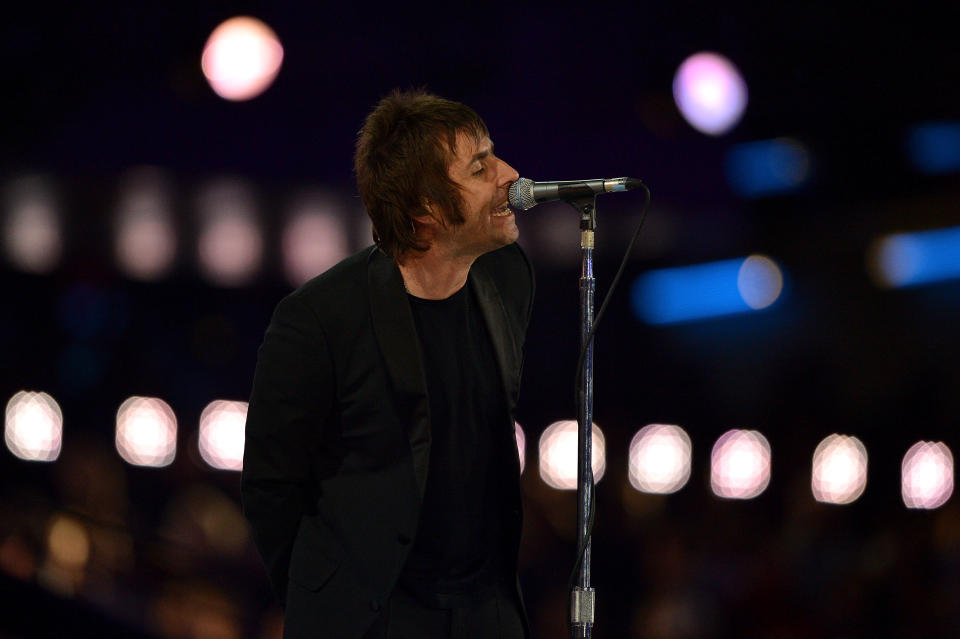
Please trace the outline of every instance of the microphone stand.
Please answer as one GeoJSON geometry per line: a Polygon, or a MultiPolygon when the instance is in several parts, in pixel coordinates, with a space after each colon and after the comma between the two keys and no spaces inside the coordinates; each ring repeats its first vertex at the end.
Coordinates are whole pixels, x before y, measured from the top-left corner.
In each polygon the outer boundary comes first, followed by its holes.
{"type": "Polygon", "coordinates": [[[593,252],[595,243],[596,211],[595,196],[568,201],[580,212],[580,241],[582,260],[581,276],[579,280],[580,314],[580,347],[585,350],[578,393],[578,502],[577,521],[578,525],[577,550],[584,549],[576,582],[570,593],[570,632],[573,639],[586,639],[591,637],[595,608],[595,590],[590,585],[591,545],[590,532],[590,515],[593,505],[592,442],[593,388],[594,373],[592,340],[587,343],[594,321],[595,278],[593,272],[593,252]]]}

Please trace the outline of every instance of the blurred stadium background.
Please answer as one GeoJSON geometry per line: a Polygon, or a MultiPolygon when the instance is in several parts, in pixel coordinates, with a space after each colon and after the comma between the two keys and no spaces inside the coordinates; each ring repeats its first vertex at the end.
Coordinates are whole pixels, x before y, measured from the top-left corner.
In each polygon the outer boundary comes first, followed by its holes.
{"type": "MultiPolygon", "coordinates": [[[[2,94],[0,380],[5,445],[0,456],[0,637],[279,638],[281,619],[240,511],[238,470],[245,406],[258,346],[274,305],[292,288],[371,241],[351,173],[353,139],[365,113],[391,88],[421,86],[474,107],[488,123],[500,155],[531,180],[639,176],[654,193],[648,219],[596,343],[597,504],[592,577],[598,592],[596,638],[960,637],[960,508],[953,494],[953,453],[960,443],[960,75],[953,16],[922,7],[755,3],[615,3],[605,7],[465,3],[445,6],[201,2],[18,5],[0,23],[6,70],[2,94]],[[239,34],[214,29],[239,15],[239,34]]],[[[535,639],[565,636],[565,585],[575,545],[575,492],[568,490],[571,443],[561,421],[572,419],[579,263],[575,213],[559,202],[518,215],[522,243],[538,267],[538,291],[517,418],[526,508],[520,569],[535,639]]],[[[639,217],[643,197],[636,192],[599,199],[597,278],[603,296],[639,217]]]]}

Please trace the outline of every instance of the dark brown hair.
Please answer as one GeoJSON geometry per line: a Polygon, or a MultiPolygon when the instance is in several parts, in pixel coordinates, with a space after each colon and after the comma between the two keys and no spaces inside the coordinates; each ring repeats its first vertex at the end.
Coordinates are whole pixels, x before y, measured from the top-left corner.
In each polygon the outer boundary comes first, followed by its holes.
{"type": "Polygon", "coordinates": [[[487,126],[470,107],[420,90],[402,91],[396,90],[385,97],[367,117],[358,135],[354,160],[354,165],[360,196],[373,224],[373,239],[383,252],[399,261],[409,250],[426,251],[429,247],[417,239],[412,218],[431,214],[426,204],[431,203],[442,217],[440,222],[455,225],[464,223],[459,186],[449,177],[448,167],[455,154],[457,134],[463,132],[480,139],[488,135],[487,126]]]}

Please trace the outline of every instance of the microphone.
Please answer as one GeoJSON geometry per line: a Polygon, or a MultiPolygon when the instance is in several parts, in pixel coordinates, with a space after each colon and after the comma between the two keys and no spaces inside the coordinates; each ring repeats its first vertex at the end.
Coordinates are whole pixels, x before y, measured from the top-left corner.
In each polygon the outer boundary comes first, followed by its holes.
{"type": "Polygon", "coordinates": [[[638,188],[642,185],[641,180],[635,178],[621,177],[620,178],[542,182],[535,182],[526,178],[520,178],[509,187],[509,203],[512,208],[519,210],[527,210],[541,203],[557,200],[569,201],[608,192],[626,191],[638,188]]]}

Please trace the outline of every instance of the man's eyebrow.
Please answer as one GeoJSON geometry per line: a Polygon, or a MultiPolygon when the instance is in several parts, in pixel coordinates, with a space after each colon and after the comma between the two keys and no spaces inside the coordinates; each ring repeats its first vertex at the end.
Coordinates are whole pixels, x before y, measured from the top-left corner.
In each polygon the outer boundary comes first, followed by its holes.
{"type": "Polygon", "coordinates": [[[470,161],[470,165],[471,164],[476,161],[484,158],[493,153],[494,145],[491,141],[489,149],[485,149],[473,155],[470,161]]]}

